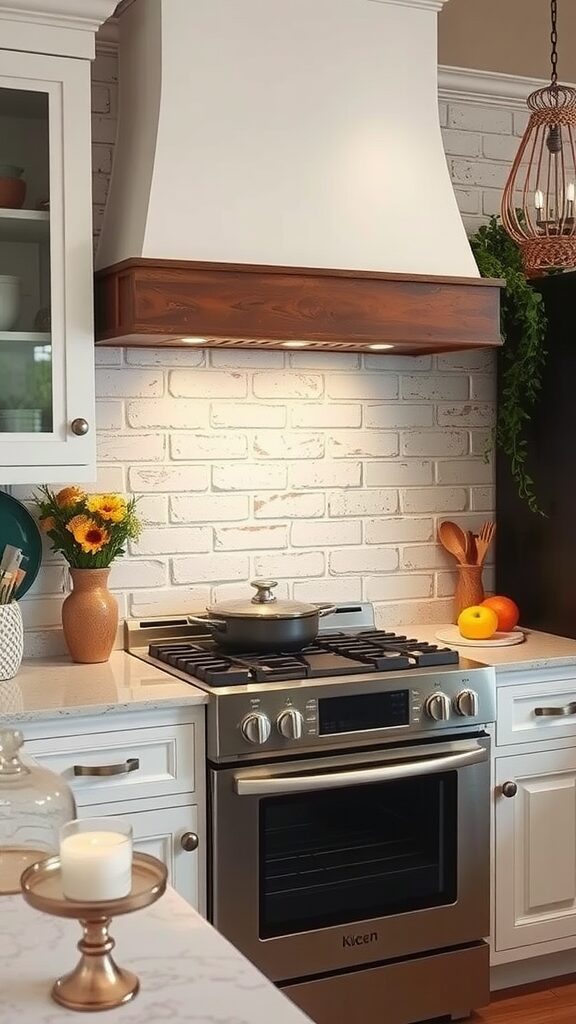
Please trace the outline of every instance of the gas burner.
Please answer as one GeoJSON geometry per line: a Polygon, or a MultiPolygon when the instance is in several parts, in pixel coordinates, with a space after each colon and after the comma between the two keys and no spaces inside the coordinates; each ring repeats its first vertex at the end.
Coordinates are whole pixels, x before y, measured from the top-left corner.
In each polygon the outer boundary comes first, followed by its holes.
{"type": "Polygon", "coordinates": [[[244,685],[253,682],[260,683],[351,675],[366,675],[372,672],[385,672],[427,667],[458,664],[459,656],[457,651],[410,639],[406,636],[378,630],[370,630],[357,633],[336,632],[322,635],[312,644],[297,652],[276,652],[272,653],[223,651],[210,641],[200,643],[190,642],[184,639],[151,643],[148,650],[149,656],[213,687],[244,685]]]}

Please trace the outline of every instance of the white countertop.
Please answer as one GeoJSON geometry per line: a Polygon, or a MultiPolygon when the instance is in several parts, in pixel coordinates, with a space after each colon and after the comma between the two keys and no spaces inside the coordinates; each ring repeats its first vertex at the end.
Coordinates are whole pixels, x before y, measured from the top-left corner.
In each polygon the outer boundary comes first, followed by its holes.
{"type": "MultiPolygon", "coordinates": [[[[566,666],[576,666],[576,640],[536,631],[526,630],[526,639],[524,643],[506,647],[461,646],[457,647],[462,656],[489,666],[494,666],[497,674],[534,669],[556,668],[566,666]]],[[[437,632],[442,629],[442,625],[427,625],[420,627],[402,627],[402,631],[423,640],[438,644],[444,643],[436,638],[437,632]]],[[[458,646],[452,643],[448,646],[458,646]]]]}
{"type": "MultiPolygon", "coordinates": [[[[307,1024],[308,1018],[190,906],[171,889],[154,906],[113,920],[110,933],[116,941],[114,956],[119,965],[136,973],[140,980],[140,992],[131,1003],[101,1015],[103,1024],[138,1024],[165,1021],[199,1024],[307,1024]]],[[[49,995],[54,980],[74,968],[79,956],[76,945],[82,933],[77,922],[48,916],[29,907],[20,896],[0,897],[2,924],[0,931],[0,1024],[73,1024],[77,1020],[95,1020],[94,1013],[72,1012],[57,1005],[49,995]]]]}
{"type": "Polygon", "coordinates": [[[8,716],[12,723],[118,711],[143,710],[155,710],[167,707],[206,704],[207,696],[203,691],[168,674],[122,651],[113,651],[109,661],[103,664],[85,665],[76,664],[66,657],[44,659],[38,658],[24,660],[15,679],[0,683],[0,715],[8,716]]]}

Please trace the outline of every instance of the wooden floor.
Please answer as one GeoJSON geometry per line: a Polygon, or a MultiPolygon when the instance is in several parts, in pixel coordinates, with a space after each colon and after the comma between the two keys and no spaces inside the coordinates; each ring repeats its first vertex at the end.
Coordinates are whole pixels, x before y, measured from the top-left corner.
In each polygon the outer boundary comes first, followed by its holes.
{"type": "Polygon", "coordinates": [[[554,980],[520,989],[516,989],[501,993],[495,993],[493,1001],[489,1007],[474,1014],[469,1024],[569,1024],[576,1024],[576,974],[568,977],[554,980]]]}

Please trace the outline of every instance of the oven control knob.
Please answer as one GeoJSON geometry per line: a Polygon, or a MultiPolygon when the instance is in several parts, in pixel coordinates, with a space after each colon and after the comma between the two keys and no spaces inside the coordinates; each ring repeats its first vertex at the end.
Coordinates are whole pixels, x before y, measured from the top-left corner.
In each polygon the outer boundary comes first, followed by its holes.
{"type": "Polygon", "coordinates": [[[271,730],[271,722],[265,714],[258,712],[247,714],[242,721],[240,726],[242,734],[246,741],[252,744],[259,745],[266,743],[270,736],[271,730]]]}
{"type": "Polygon", "coordinates": [[[450,701],[447,695],[441,692],[436,692],[428,697],[425,703],[425,710],[429,717],[436,721],[444,721],[448,720],[450,716],[451,706],[450,701]]]}
{"type": "Polygon", "coordinates": [[[479,700],[478,695],[474,690],[468,689],[463,689],[454,699],[454,708],[457,714],[466,717],[477,717],[479,712],[479,700]]]}
{"type": "Polygon", "coordinates": [[[278,716],[276,723],[279,732],[284,738],[297,740],[301,739],[303,731],[303,717],[299,710],[293,709],[287,709],[278,716]]]}

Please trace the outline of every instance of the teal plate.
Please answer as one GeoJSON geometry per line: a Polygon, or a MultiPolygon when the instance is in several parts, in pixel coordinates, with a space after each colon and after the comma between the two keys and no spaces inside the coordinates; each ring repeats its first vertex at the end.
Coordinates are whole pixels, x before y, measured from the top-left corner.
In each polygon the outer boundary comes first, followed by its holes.
{"type": "Polygon", "coordinates": [[[11,544],[21,549],[26,560],[22,562],[22,567],[26,572],[26,576],[18,591],[18,598],[22,597],[31,587],[39,572],[42,556],[42,544],[41,535],[36,522],[26,507],[19,501],[7,493],[0,491],[0,560],[6,544],[11,544]]]}

